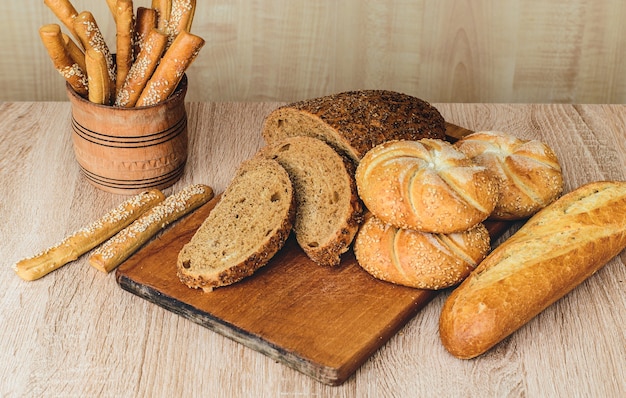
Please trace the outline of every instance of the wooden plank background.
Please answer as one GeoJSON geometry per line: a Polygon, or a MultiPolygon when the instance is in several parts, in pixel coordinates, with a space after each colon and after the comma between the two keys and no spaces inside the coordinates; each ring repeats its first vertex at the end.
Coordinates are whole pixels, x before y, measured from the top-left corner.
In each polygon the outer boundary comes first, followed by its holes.
{"type": "MultiPolygon", "coordinates": [[[[192,31],[206,39],[207,43],[189,73],[191,89],[187,98],[192,101],[291,101],[350,89],[383,88],[404,92],[435,102],[625,103],[626,99],[626,2],[622,0],[438,0],[346,0],[292,1],[270,0],[199,0],[192,31]]],[[[58,22],[42,0],[4,1],[0,15],[0,100],[66,100],[62,79],[53,69],[38,36],[39,25],[58,22]]],[[[114,47],[114,28],[105,0],[72,0],[78,11],[89,10],[93,12],[110,45],[114,47]]],[[[135,6],[149,6],[150,0],[135,0],[135,6]]]]}

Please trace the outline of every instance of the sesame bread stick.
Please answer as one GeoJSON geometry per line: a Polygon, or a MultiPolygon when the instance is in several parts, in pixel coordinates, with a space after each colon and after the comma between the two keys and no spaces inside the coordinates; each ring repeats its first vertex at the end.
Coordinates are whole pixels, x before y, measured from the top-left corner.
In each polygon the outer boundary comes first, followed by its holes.
{"type": "Polygon", "coordinates": [[[107,273],[112,271],[158,232],[166,226],[211,200],[214,195],[212,188],[205,185],[197,184],[189,186],[165,199],[162,203],[158,204],[98,248],[91,254],[89,261],[92,266],[101,271],[107,273]]]}
{"type": "Polygon", "coordinates": [[[202,38],[185,31],[182,31],[176,38],[170,47],[165,53],[149,81],[147,83],[137,102],[136,106],[144,106],[153,105],[167,99],[176,88],[183,76],[186,70],[194,60],[205,42],[202,38]]]}
{"type": "Polygon", "coordinates": [[[146,38],[151,30],[157,27],[157,11],[151,8],[138,7],[136,13],[134,32],[134,56],[137,57],[144,45],[146,38]]]}
{"type": "Polygon", "coordinates": [[[88,97],[89,101],[98,104],[109,105],[111,101],[111,96],[110,81],[108,77],[106,61],[103,54],[89,47],[86,51],[85,56],[88,78],[88,97]]]}
{"type": "Polygon", "coordinates": [[[114,98],[114,94],[116,77],[115,64],[111,53],[95,20],[94,16],[89,11],[85,11],[78,14],[74,20],[74,27],[79,39],[85,50],[92,49],[102,54],[106,62],[108,78],[110,82],[108,86],[111,91],[110,98],[114,98]]]}
{"type": "Polygon", "coordinates": [[[42,41],[54,65],[57,70],[71,86],[75,92],[84,97],[88,95],[88,84],[85,69],[83,69],[75,62],[66,48],[63,39],[60,26],[56,24],[49,24],[43,26],[38,30],[42,41]]]}
{"type": "Polygon", "coordinates": [[[167,28],[170,15],[172,7],[172,0],[152,0],[152,9],[155,9],[158,17],[157,26],[160,30],[164,30],[167,28]]]}
{"type": "Polygon", "coordinates": [[[71,57],[78,66],[84,71],[86,71],[85,59],[84,58],[85,56],[83,51],[76,43],[71,37],[64,33],[62,33],[62,36],[65,47],[71,57]]]}
{"type": "Polygon", "coordinates": [[[116,95],[122,87],[133,62],[134,12],[132,0],[117,0],[116,34],[116,95]]]}
{"type": "Polygon", "coordinates": [[[168,41],[168,46],[171,44],[178,34],[182,31],[190,32],[196,6],[196,0],[173,0],[172,3],[171,13],[169,18],[167,27],[168,41]]]}
{"type": "Polygon", "coordinates": [[[158,64],[164,51],[167,40],[167,35],[159,30],[153,28],[145,38],[145,42],[130,70],[122,87],[118,90],[115,102],[115,106],[126,107],[134,107],[144,88],[158,64]]]}
{"type": "Polygon", "coordinates": [[[159,190],[153,189],[136,195],[128,199],[115,208],[111,210],[99,219],[68,236],[56,245],[51,247],[32,257],[21,260],[12,267],[19,277],[25,280],[30,281],[38,279],[68,263],[77,259],[82,255],[108,239],[127,226],[151,207],[164,200],[164,196],[159,190]]]}
{"type": "Polygon", "coordinates": [[[69,0],[44,0],[44,4],[52,11],[59,20],[69,31],[77,40],[80,40],[75,30],[74,24],[74,20],[78,14],[75,8],[69,0]]]}

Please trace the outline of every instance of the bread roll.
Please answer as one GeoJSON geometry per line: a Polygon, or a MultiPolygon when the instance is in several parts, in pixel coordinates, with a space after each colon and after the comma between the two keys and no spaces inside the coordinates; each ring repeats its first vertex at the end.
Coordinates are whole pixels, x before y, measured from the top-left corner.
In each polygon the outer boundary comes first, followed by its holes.
{"type": "Polygon", "coordinates": [[[482,354],[514,332],[550,305],[562,297],[593,274],[626,247],[626,182],[595,182],[583,186],[563,196],[537,213],[517,232],[492,252],[447,299],[442,310],[439,328],[442,343],[449,352],[460,358],[472,358],[482,354]]]}
{"type": "Polygon", "coordinates": [[[488,168],[498,179],[500,190],[500,197],[490,218],[504,220],[511,220],[527,218],[558,198],[562,192],[563,186],[563,180],[561,170],[557,157],[551,148],[545,144],[536,140],[521,140],[510,134],[504,132],[484,131],[468,135],[455,143],[456,147],[463,152],[475,162],[488,168]]]}
{"type": "Polygon", "coordinates": [[[476,165],[466,156],[447,142],[441,140],[423,139],[418,141],[393,141],[382,144],[369,151],[362,159],[356,170],[356,180],[359,194],[365,205],[372,213],[384,222],[398,227],[433,233],[452,233],[470,229],[487,218],[494,209],[498,196],[498,187],[496,179],[484,166],[476,165]]]}
{"type": "Polygon", "coordinates": [[[280,107],[269,114],[263,124],[262,135],[267,143],[278,141],[286,137],[303,135],[310,136],[324,140],[341,153],[347,156],[356,164],[367,151],[377,145],[390,140],[416,140],[424,138],[445,139],[446,126],[443,118],[436,108],[419,98],[396,92],[384,90],[361,90],[344,92],[332,95],[297,102],[280,107]]]}
{"type": "Polygon", "coordinates": [[[359,231],[354,243],[354,251],[359,265],[377,279],[401,285],[423,289],[443,289],[460,283],[483,259],[490,249],[490,234],[482,223],[469,230],[450,234],[433,234],[405,229],[400,229],[384,223],[370,213],[359,231]]]}
{"type": "Polygon", "coordinates": [[[84,69],[74,60],[65,44],[59,25],[55,24],[49,24],[40,27],[39,31],[40,37],[56,69],[77,94],[84,97],[88,96],[88,81],[86,73],[86,69],[84,69]]]}

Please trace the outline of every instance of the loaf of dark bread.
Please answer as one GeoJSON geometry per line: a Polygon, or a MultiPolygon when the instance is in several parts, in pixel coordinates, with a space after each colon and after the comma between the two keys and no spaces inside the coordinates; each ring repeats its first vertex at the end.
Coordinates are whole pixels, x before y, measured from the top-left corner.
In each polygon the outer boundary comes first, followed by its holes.
{"type": "Polygon", "coordinates": [[[391,140],[418,140],[422,138],[445,139],[445,122],[438,110],[427,102],[409,95],[385,90],[364,90],[362,91],[350,91],[302,101],[283,106],[275,110],[266,117],[262,131],[263,138],[270,144],[286,137],[303,135],[310,136],[324,140],[339,152],[348,156],[356,164],[368,150],[381,143],[391,140]]]}

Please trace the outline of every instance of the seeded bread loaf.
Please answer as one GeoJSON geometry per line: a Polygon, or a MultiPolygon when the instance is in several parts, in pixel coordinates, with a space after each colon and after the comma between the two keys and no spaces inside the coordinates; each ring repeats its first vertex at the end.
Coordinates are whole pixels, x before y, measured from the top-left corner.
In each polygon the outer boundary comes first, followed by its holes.
{"type": "Polygon", "coordinates": [[[177,263],[177,273],[180,280],[189,287],[210,291],[215,287],[229,285],[251,275],[259,268],[266,264],[283,245],[291,231],[295,212],[295,198],[289,176],[278,162],[258,156],[243,163],[216,205],[192,238],[180,251],[177,263]]]}
{"type": "Polygon", "coordinates": [[[433,234],[406,229],[400,229],[384,223],[370,213],[357,234],[354,244],[354,251],[359,265],[377,279],[405,286],[434,290],[446,288],[460,283],[484,258],[490,250],[490,235],[483,223],[467,231],[449,234],[433,234]]]}
{"type": "Polygon", "coordinates": [[[339,265],[341,254],[347,251],[358,229],[362,213],[362,206],[357,194],[356,185],[354,181],[354,166],[323,141],[312,137],[301,136],[285,138],[261,149],[261,155],[278,161],[288,173],[292,182],[296,198],[296,215],[294,225],[295,236],[300,246],[311,260],[321,265],[334,266],[339,265]]]}
{"type": "Polygon", "coordinates": [[[452,233],[469,229],[486,219],[494,209],[498,196],[498,186],[495,177],[483,166],[477,165],[451,144],[441,140],[423,139],[418,141],[394,141],[381,144],[369,151],[363,158],[357,168],[356,179],[359,195],[368,209],[381,220],[397,227],[433,233],[452,233]]]}
{"type": "Polygon", "coordinates": [[[483,131],[468,135],[455,143],[456,147],[463,152],[475,162],[488,168],[498,179],[500,190],[500,195],[490,219],[512,220],[529,217],[558,198],[563,188],[563,181],[561,169],[557,157],[551,148],[544,143],[536,140],[523,140],[505,132],[491,131],[483,131]]]}
{"type": "Polygon", "coordinates": [[[563,196],[537,213],[518,231],[506,241],[491,252],[460,286],[453,291],[443,306],[439,325],[440,337],[445,348],[452,354],[460,358],[471,358],[482,354],[511,334],[596,272],[607,262],[626,248],[626,182],[595,182],[583,186],[563,196]]]}
{"type": "Polygon", "coordinates": [[[435,107],[420,99],[405,94],[382,90],[365,90],[361,91],[350,91],[328,96],[296,102],[276,109],[265,118],[262,134],[267,143],[272,143],[289,136],[307,135],[322,139],[357,163],[368,150],[381,143],[390,140],[417,140],[423,138],[431,138],[444,139],[446,129],[444,119],[435,107]]]}

